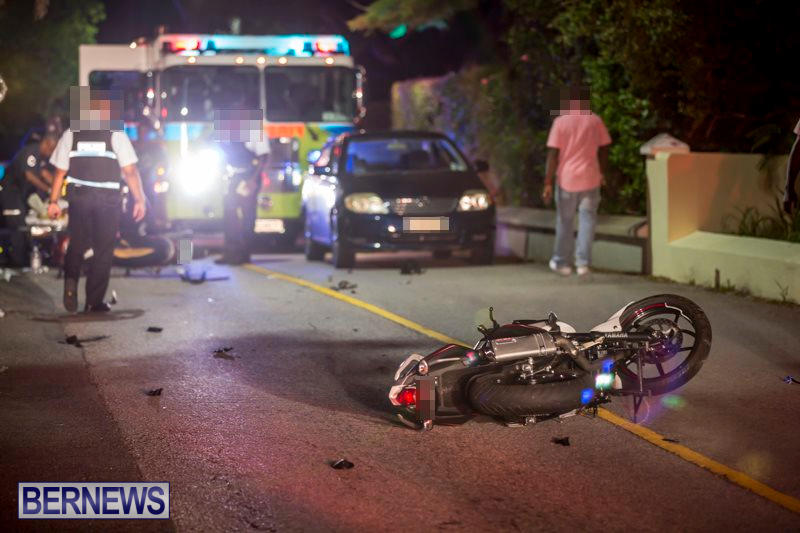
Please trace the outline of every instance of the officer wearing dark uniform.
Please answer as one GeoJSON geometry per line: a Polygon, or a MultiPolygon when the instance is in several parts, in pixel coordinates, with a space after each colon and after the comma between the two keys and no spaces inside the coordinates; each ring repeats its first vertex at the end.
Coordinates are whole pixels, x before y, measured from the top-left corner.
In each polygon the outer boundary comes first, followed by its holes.
{"type": "Polygon", "coordinates": [[[9,239],[9,257],[13,266],[21,267],[27,265],[25,220],[25,216],[28,210],[27,199],[32,193],[38,192],[49,193],[50,187],[47,178],[43,176],[42,163],[51,155],[58,139],[53,135],[46,135],[32,142],[28,142],[16,153],[10,164],[2,181],[2,191],[0,201],[5,228],[10,230],[9,239]]]}
{"type": "Polygon", "coordinates": [[[105,129],[68,129],[62,136],[51,159],[56,171],[48,212],[52,219],[61,214],[57,202],[64,180],[67,184],[67,199],[69,203],[69,226],[70,241],[64,262],[64,307],[71,312],[77,311],[77,287],[85,254],[91,247],[93,254],[86,284],[86,297],[85,312],[106,312],[111,308],[103,301],[108,285],[121,212],[121,176],[126,181],[134,201],[132,212],[134,220],[141,220],[145,214],[145,199],[139,174],[136,165],[137,159],[129,139],[123,131],[111,131],[110,100],[101,92],[93,92],[91,96],[92,121],[80,121],[81,126],[105,126],[105,129]]]}
{"type": "Polygon", "coordinates": [[[257,197],[260,184],[260,171],[262,167],[261,158],[244,143],[238,142],[232,142],[223,146],[229,170],[226,193],[224,199],[223,223],[224,227],[224,248],[223,257],[215,262],[219,264],[239,265],[250,261],[250,257],[254,236],[254,229],[257,206],[257,197]]]}

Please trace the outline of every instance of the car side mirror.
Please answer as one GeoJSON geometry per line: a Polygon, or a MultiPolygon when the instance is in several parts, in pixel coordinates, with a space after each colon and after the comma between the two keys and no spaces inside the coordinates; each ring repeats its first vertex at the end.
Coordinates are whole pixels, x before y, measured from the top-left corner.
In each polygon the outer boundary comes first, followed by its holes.
{"type": "Polygon", "coordinates": [[[489,170],[489,166],[487,162],[484,160],[476,160],[475,163],[475,168],[478,173],[481,173],[486,172],[489,170]]]}

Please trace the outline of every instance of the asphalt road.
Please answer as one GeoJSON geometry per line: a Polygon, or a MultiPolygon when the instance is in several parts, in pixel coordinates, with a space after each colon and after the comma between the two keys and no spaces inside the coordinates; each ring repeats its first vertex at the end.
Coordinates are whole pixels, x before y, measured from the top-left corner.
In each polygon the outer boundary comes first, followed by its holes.
{"type": "MultiPolygon", "coordinates": [[[[64,315],[59,306],[61,285],[51,273],[0,282],[2,348],[0,381],[3,466],[3,523],[16,529],[16,482],[28,480],[149,480],[171,482],[172,521],[146,524],[156,530],[381,531],[419,530],[798,531],[800,516],[603,420],[580,417],[511,429],[486,418],[421,434],[394,423],[385,393],[398,363],[412,352],[429,353],[441,343],[362,309],[252,269],[219,267],[201,260],[192,267],[230,278],[196,285],[185,283],[170,269],[156,277],[143,271],[111,280],[120,300],[112,314],[100,319],[64,315]],[[79,349],[57,343],[66,333],[85,338],[107,335],[79,349]],[[341,457],[356,464],[352,470],[333,470],[328,464],[341,457]],[[567,436],[571,446],[554,445],[551,438],[567,436]],[[161,397],[147,397],[144,390],[163,387],[161,397]],[[213,354],[220,347],[232,347],[222,358],[213,354]],[[148,326],[164,327],[162,333],[147,333],[148,326]]],[[[649,399],[644,426],[792,497],[800,499],[800,433],[796,430],[800,385],[783,383],[781,377],[800,374],[800,309],[631,276],[595,273],[589,279],[559,278],[541,265],[509,263],[477,268],[456,259],[433,262],[421,255],[422,275],[400,275],[400,257],[381,255],[364,258],[353,272],[336,271],[327,263],[308,264],[300,255],[258,256],[258,265],[331,287],[343,279],[357,285],[354,296],[457,339],[474,342],[484,309],[492,304],[500,321],[544,316],[551,310],[580,329],[588,329],[633,299],[666,292],[689,296],[706,310],[715,332],[711,354],[697,378],[671,396],[649,399]]],[[[609,409],[629,418],[630,400],[618,399],[609,409]]],[[[60,529],[63,523],[38,522],[25,527],[60,529]]],[[[110,530],[109,522],[83,523],[98,530],[110,530]]]]}

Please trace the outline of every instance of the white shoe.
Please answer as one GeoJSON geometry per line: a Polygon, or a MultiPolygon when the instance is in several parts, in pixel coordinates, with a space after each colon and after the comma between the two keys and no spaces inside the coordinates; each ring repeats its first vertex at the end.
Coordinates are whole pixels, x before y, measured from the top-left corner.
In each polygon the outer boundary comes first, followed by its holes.
{"type": "Polygon", "coordinates": [[[567,265],[559,267],[555,261],[550,260],[549,264],[549,268],[553,271],[563,276],[567,276],[571,275],[572,271],[572,267],[567,265]]]}
{"type": "Polygon", "coordinates": [[[586,266],[577,266],[576,271],[579,276],[583,276],[591,273],[590,267],[586,266]]]}

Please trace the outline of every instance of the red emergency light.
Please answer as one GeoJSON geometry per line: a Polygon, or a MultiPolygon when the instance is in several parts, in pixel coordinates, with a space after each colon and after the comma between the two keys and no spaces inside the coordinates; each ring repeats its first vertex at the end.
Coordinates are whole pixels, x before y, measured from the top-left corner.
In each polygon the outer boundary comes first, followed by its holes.
{"type": "Polygon", "coordinates": [[[190,51],[199,50],[201,43],[199,39],[181,39],[173,42],[172,45],[172,50],[177,52],[178,51],[190,51]]]}
{"type": "Polygon", "coordinates": [[[327,39],[318,39],[315,44],[316,50],[321,53],[334,53],[338,51],[338,44],[335,40],[327,39]]]}

